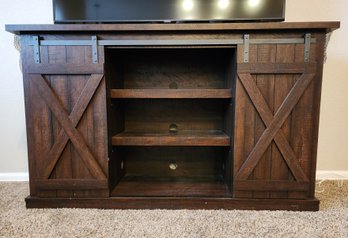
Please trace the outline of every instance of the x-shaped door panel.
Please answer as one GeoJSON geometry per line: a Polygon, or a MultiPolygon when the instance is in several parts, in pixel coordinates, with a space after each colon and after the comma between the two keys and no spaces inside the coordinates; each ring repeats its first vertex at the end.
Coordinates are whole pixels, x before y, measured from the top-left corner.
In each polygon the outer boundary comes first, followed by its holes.
{"type": "Polygon", "coordinates": [[[243,72],[239,72],[238,75],[240,81],[245,89],[266,127],[265,130],[245,161],[240,168],[235,178],[237,180],[247,180],[250,175],[257,165],[263,155],[272,142],[274,140],[284,158],[296,181],[303,182],[310,181],[300,166],[300,165],[293,150],[281,129],[282,126],[300,99],[315,75],[314,73],[304,73],[297,81],[277,111],[274,116],[257,86],[255,81],[250,73],[243,72]]]}
{"type": "Polygon", "coordinates": [[[48,179],[58,161],[60,156],[69,140],[70,140],[91,174],[91,175],[97,179],[106,179],[106,176],[99,165],[90,149],[87,145],[85,140],[80,132],[76,128],[97,89],[103,77],[103,74],[96,74],[92,75],[86,84],[81,94],[71,112],[70,116],[42,75],[36,74],[32,74],[30,77],[40,95],[52,112],[52,113],[58,121],[62,127],[54,144],[50,150],[43,152],[43,156],[45,156],[45,164],[43,173],[43,177],[48,179]]]}

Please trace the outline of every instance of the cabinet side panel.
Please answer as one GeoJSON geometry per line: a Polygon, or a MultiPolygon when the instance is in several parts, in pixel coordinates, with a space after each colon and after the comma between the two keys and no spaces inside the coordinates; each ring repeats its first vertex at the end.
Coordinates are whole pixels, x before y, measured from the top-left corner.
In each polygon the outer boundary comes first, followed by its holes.
{"type": "Polygon", "coordinates": [[[321,32],[314,35],[317,39],[317,45],[310,47],[315,49],[315,55],[312,55],[312,60],[316,60],[317,64],[317,69],[316,76],[314,80],[313,109],[313,128],[311,138],[312,142],[311,147],[311,159],[308,163],[309,178],[311,182],[310,184],[309,197],[311,198],[315,196],[316,167],[317,165],[317,155],[318,139],[319,129],[320,107],[321,97],[323,72],[324,54],[326,42],[326,36],[325,32],[321,32]]]}
{"type": "MultiPolygon", "coordinates": [[[[28,45],[33,36],[29,35],[21,35],[20,39],[21,51],[21,57],[23,76],[24,95],[25,103],[26,126],[27,136],[28,157],[30,190],[30,196],[35,196],[56,197],[56,191],[39,191],[38,186],[37,179],[42,177],[42,171],[41,167],[45,160],[43,153],[43,149],[50,149],[52,142],[52,136],[50,128],[51,126],[51,116],[48,107],[44,104],[36,90],[34,84],[31,80],[30,76],[27,72],[28,65],[34,63],[33,47],[28,45]],[[45,126],[44,130],[42,126],[45,126]]],[[[47,51],[42,50],[42,60],[47,60],[47,51]]]]}

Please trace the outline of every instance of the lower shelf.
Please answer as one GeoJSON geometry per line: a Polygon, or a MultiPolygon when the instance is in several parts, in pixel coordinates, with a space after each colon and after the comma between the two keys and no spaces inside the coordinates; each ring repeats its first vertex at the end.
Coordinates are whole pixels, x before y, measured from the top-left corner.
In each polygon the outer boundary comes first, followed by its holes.
{"type": "Polygon", "coordinates": [[[231,193],[225,183],[217,180],[200,178],[194,179],[190,178],[189,180],[170,178],[162,179],[164,178],[148,178],[129,176],[125,176],[116,186],[111,193],[111,197],[129,197],[127,196],[135,197],[147,196],[156,197],[231,197],[231,193]]]}
{"type": "Polygon", "coordinates": [[[164,197],[163,198],[157,197],[122,197],[100,198],[48,198],[26,197],[26,208],[89,208],[112,209],[226,209],[230,210],[234,209],[245,210],[278,210],[301,211],[319,211],[319,200],[315,199],[298,200],[294,199],[245,199],[223,198],[186,198],[164,197]]]}

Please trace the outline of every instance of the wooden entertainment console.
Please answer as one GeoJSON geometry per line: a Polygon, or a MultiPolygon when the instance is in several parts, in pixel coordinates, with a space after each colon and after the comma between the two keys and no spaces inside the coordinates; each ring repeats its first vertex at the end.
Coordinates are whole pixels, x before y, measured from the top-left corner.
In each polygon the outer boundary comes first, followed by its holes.
{"type": "Polygon", "coordinates": [[[339,22],[286,23],[109,24],[33,25],[7,25],[5,30],[19,35],[24,85],[29,163],[30,185],[30,196],[26,198],[27,208],[79,207],[84,208],[254,209],[319,210],[319,202],[314,196],[321,87],[326,35],[339,27],[339,22]]]}

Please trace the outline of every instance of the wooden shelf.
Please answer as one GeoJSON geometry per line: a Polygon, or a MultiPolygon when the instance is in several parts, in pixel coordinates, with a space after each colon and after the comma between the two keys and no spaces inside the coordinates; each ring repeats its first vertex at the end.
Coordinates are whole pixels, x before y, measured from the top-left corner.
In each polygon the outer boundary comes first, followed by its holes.
{"type": "Polygon", "coordinates": [[[115,146],[230,146],[230,137],[221,131],[182,131],[177,133],[163,132],[146,133],[132,132],[123,132],[112,137],[112,144],[115,146]]]}
{"type": "Polygon", "coordinates": [[[160,98],[174,99],[187,98],[226,98],[224,99],[232,98],[232,89],[111,89],[111,98],[155,98],[153,99],[160,98]]]}
{"type": "Polygon", "coordinates": [[[197,178],[185,181],[181,180],[178,181],[170,180],[163,178],[148,178],[140,176],[125,176],[115,187],[111,193],[111,197],[125,197],[132,196],[139,197],[143,196],[160,197],[225,197],[231,197],[231,193],[229,191],[227,187],[223,182],[212,179],[201,178],[197,178]]]}

